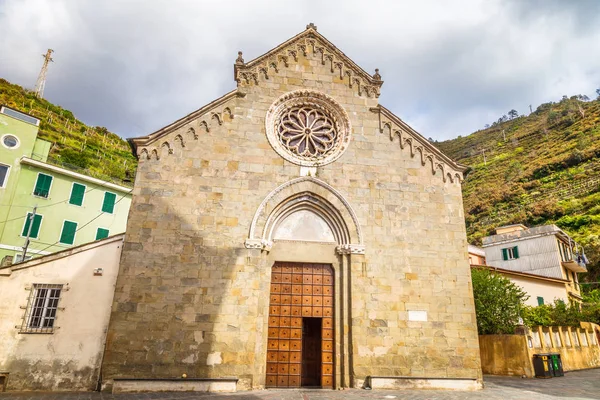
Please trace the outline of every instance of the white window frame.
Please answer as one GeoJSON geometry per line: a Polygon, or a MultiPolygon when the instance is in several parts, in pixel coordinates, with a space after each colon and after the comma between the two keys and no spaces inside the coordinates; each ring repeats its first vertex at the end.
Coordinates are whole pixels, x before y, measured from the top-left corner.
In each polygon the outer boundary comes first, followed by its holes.
{"type": "Polygon", "coordinates": [[[6,133],[0,138],[0,142],[1,142],[3,147],[10,150],[14,150],[20,147],[21,142],[19,138],[14,134],[10,133],[6,133]],[[17,142],[17,143],[14,147],[10,147],[4,144],[4,140],[6,136],[11,136],[15,138],[17,142]]]}
{"type": "MultiPolygon", "coordinates": [[[[110,229],[105,227],[99,226],[98,226],[96,231],[96,235],[95,235],[96,237],[99,229],[104,229],[108,231],[108,235],[107,237],[111,236],[110,235],[110,229]]],[[[98,240],[104,240],[102,239],[95,239],[98,240]]]]}
{"type": "Polygon", "coordinates": [[[7,187],[7,185],[11,170],[11,165],[9,165],[4,163],[0,163],[0,166],[5,166],[7,167],[7,171],[4,182],[0,185],[0,189],[3,189],[7,187]]]}
{"type": "Polygon", "coordinates": [[[507,259],[508,261],[512,260],[516,260],[517,259],[514,255],[514,247],[508,247],[510,248],[506,248],[507,254],[507,259]]]}
{"type": "Polygon", "coordinates": [[[65,285],[61,284],[33,284],[30,289],[30,293],[28,297],[28,301],[23,318],[21,328],[19,333],[55,333],[57,316],[59,310],[62,310],[59,307],[60,300],[65,289],[65,285]],[[44,297],[42,307],[34,305],[38,299],[39,290],[49,290],[44,297]],[[56,304],[54,307],[50,307],[49,303],[52,298],[50,296],[51,290],[59,290],[56,304]],[[40,316],[39,326],[32,326],[33,319],[40,316]],[[52,327],[44,327],[47,321],[52,321],[52,327]],[[53,310],[54,310],[54,315],[48,317],[47,312],[53,310]],[[41,315],[34,315],[35,310],[41,310],[41,315]]]}
{"type": "Polygon", "coordinates": [[[71,190],[69,194],[69,199],[67,200],[67,204],[71,206],[79,207],[83,207],[85,203],[85,201],[87,190],[87,185],[83,184],[79,182],[73,182],[71,188],[71,190]],[[78,205],[70,203],[70,200],[73,190],[75,184],[77,184],[83,186],[84,186],[84,194],[81,205],[78,205]]]}
{"type": "MultiPolygon", "coordinates": [[[[35,237],[31,236],[30,235],[30,239],[39,239],[40,234],[41,232],[43,221],[44,216],[41,214],[37,213],[34,215],[39,215],[41,216],[40,225],[38,232],[38,236],[35,237]]],[[[21,231],[20,237],[26,238],[27,236],[22,235],[23,232],[26,224],[27,218],[27,217],[30,212],[26,212],[25,219],[22,226],[21,231]]]]}
{"type": "Polygon", "coordinates": [[[76,238],[76,234],[79,227],[79,223],[77,221],[67,220],[68,219],[63,219],[63,223],[62,224],[60,233],[58,239],[58,244],[69,246],[74,246],[75,244],[76,238]],[[76,225],[76,229],[74,233],[73,239],[73,243],[72,244],[64,243],[60,241],[62,236],[63,231],[65,226],[65,222],[69,222],[77,224],[76,225]]]}
{"type": "Polygon", "coordinates": [[[31,194],[35,197],[37,198],[49,200],[50,198],[50,194],[55,180],[55,176],[48,173],[38,172],[36,179],[33,186],[31,194]],[[47,197],[39,196],[35,194],[35,188],[40,174],[43,174],[47,176],[51,176],[52,177],[51,184],[48,190],[48,195],[47,197]]]}

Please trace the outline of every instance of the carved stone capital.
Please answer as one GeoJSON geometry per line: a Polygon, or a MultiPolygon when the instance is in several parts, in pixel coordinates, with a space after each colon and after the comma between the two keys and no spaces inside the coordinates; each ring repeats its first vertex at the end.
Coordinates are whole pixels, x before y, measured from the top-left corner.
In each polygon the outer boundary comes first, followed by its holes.
{"type": "Polygon", "coordinates": [[[245,247],[249,249],[259,249],[262,251],[270,251],[273,245],[273,242],[271,241],[260,239],[246,239],[245,243],[245,247]]]}
{"type": "Polygon", "coordinates": [[[345,254],[365,254],[365,246],[363,245],[351,244],[344,244],[336,247],[336,253],[344,255],[345,254]]]}

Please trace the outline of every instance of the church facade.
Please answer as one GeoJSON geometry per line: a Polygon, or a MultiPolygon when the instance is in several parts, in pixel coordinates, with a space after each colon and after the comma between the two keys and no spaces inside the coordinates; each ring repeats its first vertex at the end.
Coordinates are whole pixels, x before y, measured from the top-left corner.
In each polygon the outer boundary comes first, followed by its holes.
{"type": "Polygon", "coordinates": [[[234,380],[236,390],[276,387],[401,387],[408,385],[473,389],[481,387],[481,370],[461,193],[463,169],[377,101],[383,82],[377,70],[372,76],[358,66],[309,24],[306,30],[252,61],[245,62],[240,52],[233,68],[237,89],[148,136],[132,139],[139,162],[102,368],[102,380],[109,386],[127,380],[143,379],[164,382],[181,376],[215,382],[234,380]]]}

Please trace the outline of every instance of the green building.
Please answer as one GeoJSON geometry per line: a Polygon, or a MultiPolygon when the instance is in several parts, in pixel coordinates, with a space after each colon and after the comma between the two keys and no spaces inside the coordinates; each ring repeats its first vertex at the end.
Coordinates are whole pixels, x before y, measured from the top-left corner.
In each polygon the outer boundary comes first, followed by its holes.
{"type": "Polygon", "coordinates": [[[52,144],[37,137],[40,121],[36,118],[5,106],[0,106],[0,258],[3,264],[22,261],[23,246],[29,233],[30,240],[26,258],[48,254],[70,247],[124,232],[131,201],[131,189],[51,164],[47,160],[52,144]]]}

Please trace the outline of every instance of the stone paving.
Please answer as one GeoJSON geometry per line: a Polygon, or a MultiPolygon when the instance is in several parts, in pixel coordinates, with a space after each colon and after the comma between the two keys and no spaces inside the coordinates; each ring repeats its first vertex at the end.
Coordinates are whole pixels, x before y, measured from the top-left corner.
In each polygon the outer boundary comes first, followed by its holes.
{"type": "Polygon", "coordinates": [[[431,390],[375,391],[354,389],[341,391],[321,390],[269,390],[249,392],[241,392],[233,394],[210,394],[178,392],[156,393],[123,394],[115,395],[95,392],[73,393],[41,393],[37,392],[19,393],[0,393],[0,399],[15,400],[143,400],[166,399],[185,400],[189,399],[210,400],[342,400],[375,399],[424,400],[434,399],[449,400],[469,400],[473,399],[498,400],[567,399],[571,400],[586,399],[600,399],[600,369],[589,370],[567,373],[564,377],[545,380],[539,379],[525,379],[509,377],[485,376],[485,389],[475,392],[441,391],[431,390]]]}

